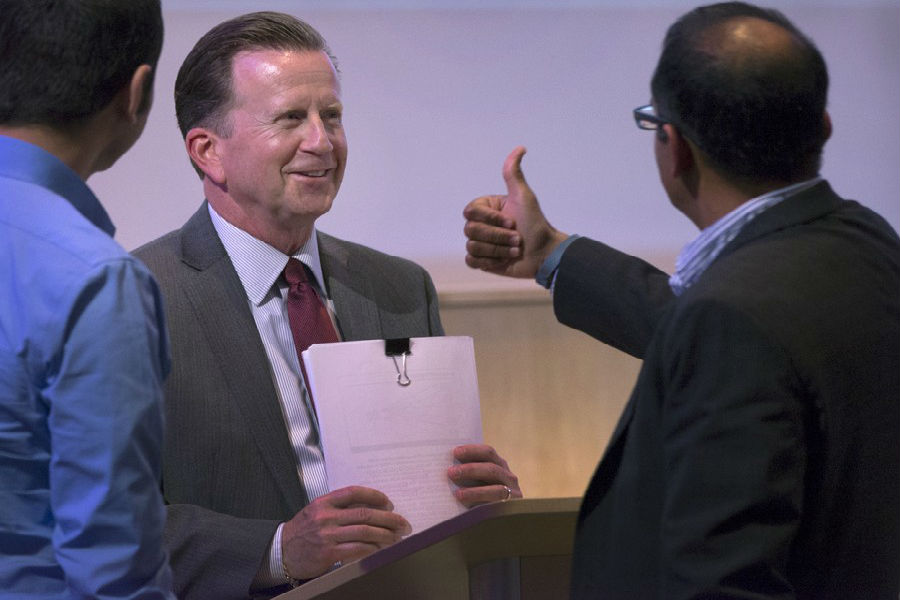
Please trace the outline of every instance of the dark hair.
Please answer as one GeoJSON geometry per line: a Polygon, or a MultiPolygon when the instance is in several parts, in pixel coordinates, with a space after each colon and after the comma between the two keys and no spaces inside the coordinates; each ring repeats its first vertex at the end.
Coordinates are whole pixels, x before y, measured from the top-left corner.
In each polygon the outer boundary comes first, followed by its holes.
{"type": "Polygon", "coordinates": [[[651,84],[653,98],[660,117],[672,123],[686,137],[696,144],[723,175],[745,182],[796,181],[812,177],[819,171],[822,149],[827,137],[824,120],[828,83],[827,69],[823,57],[812,41],[801,32],[780,12],[739,2],[728,2],[698,8],[684,15],[669,28],[651,84]],[[783,28],[790,38],[787,48],[771,48],[762,44],[730,43],[728,32],[735,23],[748,19],[762,19],[783,28]]]}
{"type": "Polygon", "coordinates": [[[230,135],[230,125],[224,119],[232,100],[232,61],[235,55],[243,51],[260,50],[324,51],[336,65],[323,37],[310,25],[292,16],[275,12],[256,12],[243,15],[219,24],[201,37],[185,59],[177,75],[175,86],[175,102],[178,125],[184,137],[192,127],[205,126],[224,136],[230,135]]]}
{"type": "MultiPolygon", "coordinates": [[[[12,125],[42,124],[57,127],[67,127],[82,122],[107,106],[143,63],[156,67],[162,46],[163,28],[160,0],[0,0],[0,123],[12,125]]],[[[142,111],[149,109],[153,74],[148,80],[142,111]]]]}

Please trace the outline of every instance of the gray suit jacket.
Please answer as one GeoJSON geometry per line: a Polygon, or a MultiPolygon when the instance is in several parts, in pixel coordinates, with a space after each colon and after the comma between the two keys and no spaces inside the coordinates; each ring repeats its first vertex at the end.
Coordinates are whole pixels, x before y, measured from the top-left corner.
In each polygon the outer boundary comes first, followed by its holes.
{"type": "MultiPolygon", "coordinates": [[[[167,430],[162,486],[168,507],[166,535],[179,598],[247,598],[252,580],[265,556],[278,523],[290,518],[309,502],[297,473],[297,463],[291,447],[266,355],[253,319],[243,287],[215,231],[205,202],[184,226],[134,251],[155,274],[165,299],[172,354],[172,371],[165,385],[167,430]]],[[[319,233],[318,238],[325,285],[334,303],[343,340],[357,340],[442,335],[435,290],[427,272],[414,263],[319,233]]]]}

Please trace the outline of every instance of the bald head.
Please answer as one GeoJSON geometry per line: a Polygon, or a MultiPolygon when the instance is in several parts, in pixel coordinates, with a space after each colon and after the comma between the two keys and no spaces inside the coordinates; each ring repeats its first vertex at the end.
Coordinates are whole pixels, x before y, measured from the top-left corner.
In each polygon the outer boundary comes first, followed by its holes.
{"type": "Polygon", "coordinates": [[[712,55],[717,55],[723,60],[737,63],[760,60],[781,60],[789,57],[791,52],[799,50],[799,40],[781,25],[755,17],[735,17],[709,27],[700,34],[697,41],[697,48],[712,55]]]}
{"type": "Polygon", "coordinates": [[[710,164],[724,175],[743,183],[790,182],[811,178],[818,172],[822,148],[828,133],[824,116],[828,81],[824,60],[814,44],[779,12],[737,2],[730,2],[698,8],[681,17],[668,31],[652,83],[652,94],[659,113],[673,124],[705,154],[710,164]]]}

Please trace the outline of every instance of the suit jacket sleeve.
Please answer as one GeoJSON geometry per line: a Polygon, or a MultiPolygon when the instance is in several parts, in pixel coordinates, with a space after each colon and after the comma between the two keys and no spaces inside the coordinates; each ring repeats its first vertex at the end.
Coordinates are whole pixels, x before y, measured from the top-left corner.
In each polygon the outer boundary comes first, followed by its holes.
{"type": "Polygon", "coordinates": [[[580,238],[571,244],[562,257],[554,286],[554,310],[559,321],[638,358],[643,357],[661,315],[674,296],[668,285],[668,275],[644,261],[620,252],[604,244],[585,238],[580,238]]]}
{"type": "Polygon", "coordinates": [[[269,546],[280,521],[276,520],[239,518],[194,505],[177,504],[167,506],[167,521],[165,531],[165,541],[171,555],[175,579],[174,586],[179,598],[200,600],[205,598],[228,599],[249,598],[251,585],[263,560],[267,560],[269,546]]]}

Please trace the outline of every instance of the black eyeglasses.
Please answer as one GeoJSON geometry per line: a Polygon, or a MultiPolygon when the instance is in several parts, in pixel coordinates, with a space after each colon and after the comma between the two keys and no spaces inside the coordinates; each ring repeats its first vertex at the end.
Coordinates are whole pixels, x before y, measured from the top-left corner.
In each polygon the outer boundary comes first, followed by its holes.
{"type": "Polygon", "coordinates": [[[638,127],[643,130],[656,130],[663,125],[670,122],[662,119],[655,114],[655,110],[652,104],[649,104],[633,109],[633,116],[638,127]]]}

